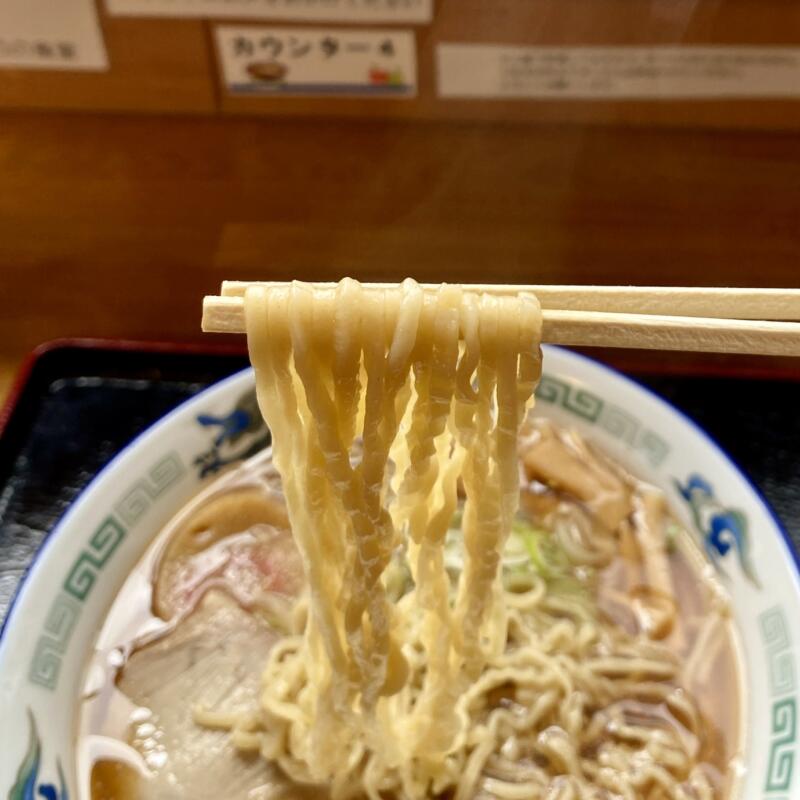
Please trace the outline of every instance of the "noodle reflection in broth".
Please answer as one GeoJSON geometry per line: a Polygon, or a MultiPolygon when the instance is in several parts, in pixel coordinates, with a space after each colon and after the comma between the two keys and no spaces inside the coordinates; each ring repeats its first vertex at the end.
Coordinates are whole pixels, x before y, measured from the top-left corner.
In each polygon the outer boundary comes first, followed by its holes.
{"type": "MultiPolygon", "coordinates": [[[[315,786],[332,798],[497,798],[710,800],[726,793],[726,760],[731,754],[696,693],[704,662],[729,661],[725,681],[734,682],[725,599],[712,583],[701,584],[677,551],[686,546],[658,490],[637,481],[572,433],[528,416],[541,369],[539,304],[533,296],[496,297],[448,286],[426,291],[412,281],[380,292],[347,280],[324,292],[297,283],[282,290],[249,288],[245,300],[248,340],[262,413],[273,434],[272,451],[304,577],[298,600],[282,609],[284,634],[269,650],[258,696],[246,710],[196,705],[193,714],[199,726],[225,730],[236,750],[275,764],[292,787],[315,786]],[[679,582],[690,584],[705,615],[691,627],[680,618],[679,582]]],[[[729,707],[729,719],[716,721],[731,733],[738,721],[729,707]]]]}

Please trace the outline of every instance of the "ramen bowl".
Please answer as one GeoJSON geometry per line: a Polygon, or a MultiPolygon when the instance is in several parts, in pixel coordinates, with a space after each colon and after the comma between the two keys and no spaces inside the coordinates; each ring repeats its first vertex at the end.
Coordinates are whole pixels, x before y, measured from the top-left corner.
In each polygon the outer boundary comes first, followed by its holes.
{"type": "MultiPolygon", "coordinates": [[[[17,595],[0,637],[0,797],[83,798],[77,767],[78,718],[89,656],[117,593],[157,533],[194,496],[222,470],[258,452],[270,441],[255,404],[253,374],[249,369],[209,388],[178,408],[130,444],[94,480],[59,523],[39,553],[17,595]]],[[[798,797],[797,756],[798,667],[800,632],[800,572],[784,531],[757,491],[720,448],[689,419],[647,389],[600,364],[569,351],[546,347],[544,374],[537,393],[536,413],[577,431],[634,474],[664,490],[671,509],[709,559],[705,569],[714,571],[729,595],[738,637],[741,771],[732,796],[746,800],[798,797]]]]}

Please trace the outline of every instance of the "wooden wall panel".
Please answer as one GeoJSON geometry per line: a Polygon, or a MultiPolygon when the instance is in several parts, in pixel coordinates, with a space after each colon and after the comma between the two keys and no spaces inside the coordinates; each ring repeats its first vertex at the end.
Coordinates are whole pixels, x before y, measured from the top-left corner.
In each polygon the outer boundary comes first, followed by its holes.
{"type": "Polygon", "coordinates": [[[45,339],[67,334],[199,340],[200,299],[227,278],[336,278],[348,274],[367,279],[398,279],[408,275],[430,280],[800,286],[800,136],[793,134],[644,130],[545,126],[290,120],[118,117],[91,115],[6,114],[0,121],[0,359],[14,359],[45,339]]]}
{"type": "Polygon", "coordinates": [[[0,69],[0,108],[58,109],[99,111],[103,110],[145,112],[212,113],[216,110],[216,77],[205,24],[198,20],[147,20],[110,17],[101,11],[101,22],[110,64],[109,70],[102,72],[78,72],[0,69]]]}

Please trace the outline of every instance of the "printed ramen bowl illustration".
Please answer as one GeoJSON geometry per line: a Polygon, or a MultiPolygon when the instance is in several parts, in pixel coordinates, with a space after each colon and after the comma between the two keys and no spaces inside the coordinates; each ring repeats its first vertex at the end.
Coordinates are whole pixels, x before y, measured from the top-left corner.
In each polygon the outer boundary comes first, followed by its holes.
{"type": "MultiPolygon", "coordinates": [[[[0,798],[88,798],[86,776],[79,775],[77,730],[81,695],[86,690],[88,658],[117,593],[153,539],[163,526],[224,468],[260,452],[270,441],[255,404],[253,375],[249,369],[215,385],[178,408],[138,438],[102,471],[65,515],[40,551],[11,608],[0,640],[0,798]]],[[[637,476],[663,489],[673,512],[709,560],[703,569],[713,571],[729,594],[737,635],[740,710],[738,726],[741,772],[731,798],[798,797],[797,754],[798,667],[800,632],[800,578],[797,562],[781,526],[747,478],[700,428],[652,392],[590,359],[560,348],[546,347],[543,378],[537,393],[536,414],[575,430],[637,476]]],[[[79,744],[90,753],[92,742],[79,744]]]]}
{"type": "Polygon", "coordinates": [[[254,79],[268,83],[276,83],[284,80],[288,72],[288,68],[285,64],[275,61],[262,61],[248,64],[246,68],[248,74],[254,79]]]}

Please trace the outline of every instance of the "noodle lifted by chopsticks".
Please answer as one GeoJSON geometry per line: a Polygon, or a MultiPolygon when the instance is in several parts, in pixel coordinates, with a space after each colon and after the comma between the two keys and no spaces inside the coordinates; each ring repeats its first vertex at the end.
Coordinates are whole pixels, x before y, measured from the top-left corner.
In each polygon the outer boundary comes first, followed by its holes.
{"type": "Polygon", "coordinates": [[[610,791],[621,797],[710,798],[714,794],[705,776],[695,768],[697,713],[689,699],[671,684],[679,670],[675,659],[663,645],[642,642],[597,620],[567,600],[550,596],[542,579],[532,574],[524,591],[509,592],[502,584],[501,555],[519,504],[518,437],[540,375],[541,311],[534,296],[490,296],[447,285],[428,292],[409,279],[397,288],[368,291],[346,279],[334,289],[313,290],[299,283],[281,289],[248,288],[245,298],[246,323],[260,406],[273,435],[273,458],[282,478],[293,534],[303,559],[309,590],[304,631],[274,646],[264,673],[261,711],[232,725],[238,746],[258,750],[297,782],[329,785],[333,797],[357,796],[422,798],[450,791],[463,800],[481,791],[500,798],[604,798],[610,791]],[[443,543],[458,505],[459,481],[463,492],[463,567],[455,580],[446,569],[443,543]],[[630,718],[623,704],[631,697],[662,704],[681,724],[673,727],[630,718]],[[410,591],[390,597],[391,572],[399,560],[408,565],[410,591]]]}

